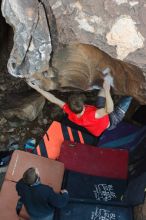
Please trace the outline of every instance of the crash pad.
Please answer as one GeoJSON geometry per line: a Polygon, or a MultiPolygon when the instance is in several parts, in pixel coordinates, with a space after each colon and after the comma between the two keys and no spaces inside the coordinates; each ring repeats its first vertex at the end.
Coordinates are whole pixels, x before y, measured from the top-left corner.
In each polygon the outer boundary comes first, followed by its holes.
{"type": "MultiPolygon", "coordinates": [[[[16,189],[16,183],[14,182],[9,181],[5,180],[2,186],[0,194],[0,219],[3,220],[19,220],[19,218],[16,212],[16,205],[19,197],[18,197],[16,189]]],[[[20,215],[23,219],[28,220],[29,220],[29,217],[23,206],[23,210],[21,214],[20,215]]]]}
{"type": "Polygon", "coordinates": [[[122,122],[118,124],[115,129],[111,130],[106,130],[103,134],[99,139],[97,146],[101,146],[105,148],[125,149],[126,149],[130,152],[136,149],[142,141],[145,137],[146,139],[146,126],[140,127],[126,122],[122,122]]]}
{"type": "Polygon", "coordinates": [[[121,199],[122,199],[124,193],[125,193],[127,186],[127,181],[125,180],[109,178],[97,176],[93,176],[77,172],[71,171],[67,171],[65,172],[64,183],[63,188],[65,188],[69,191],[70,199],[74,201],[90,202],[95,203],[101,203],[109,205],[109,204],[122,205],[121,199]]]}
{"type": "Polygon", "coordinates": [[[66,169],[91,175],[121,179],[127,179],[128,167],[128,151],[126,150],[113,149],[99,148],[90,145],[72,142],[68,141],[64,141],[62,144],[60,154],[58,160],[64,163],[66,169]]]}
{"type": "Polygon", "coordinates": [[[88,219],[93,220],[133,220],[132,212],[131,208],[120,207],[116,206],[108,206],[95,204],[85,203],[79,203],[75,202],[77,203],[70,203],[64,208],[59,210],[58,215],[57,215],[55,220],[90,220],[88,219]]]}
{"type": "Polygon", "coordinates": [[[58,161],[39,156],[31,153],[18,150],[15,150],[13,154],[6,173],[5,179],[11,181],[17,182],[21,179],[23,174],[28,168],[33,167],[38,168],[38,172],[39,171],[42,183],[50,186],[53,187],[54,191],[58,192],[60,191],[64,173],[64,164],[58,161]]]}
{"type": "Polygon", "coordinates": [[[60,148],[63,141],[66,140],[75,141],[81,143],[93,144],[98,141],[96,141],[96,137],[81,131],[78,129],[74,129],[62,123],[60,123],[56,121],[54,121],[45,133],[42,139],[36,148],[36,149],[34,152],[39,155],[53,159],[59,158],[58,157],[60,153],[60,148]]]}

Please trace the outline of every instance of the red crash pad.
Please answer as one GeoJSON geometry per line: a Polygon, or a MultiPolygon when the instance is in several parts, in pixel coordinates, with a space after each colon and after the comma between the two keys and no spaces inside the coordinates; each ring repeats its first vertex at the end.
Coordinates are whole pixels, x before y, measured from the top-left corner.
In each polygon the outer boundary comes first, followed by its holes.
{"type": "Polygon", "coordinates": [[[89,145],[72,142],[68,141],[65,141],[62,143],[60,155],[58,160],[64,163],[66,169],[84,173],[91,175],[106,177],[122,179],[127,179],[128,167],[128,151],[126,150],[113,149],[99,148],[89,145]]]}
{"type": "MultiPolygon", "coordinates": [[[[20,219],[16,213],[16,206],[18,199],[18,197],[16,189],[16,183],[9,181],[5,180],[2,186],[2,188],[0,194],[0,219],[3,220],[18,220],[20,219]]],[[[29,220],[29,217],[23,206],[23,210],[20,215],[21,217],[21,219],[29,220]]]]}
{"type": "Polygon", "coordinates": [[[18,150],[15,150],[13,154],[11,160],[9,164],[5,178],[7,180],[16,182],[20,179],[21,179],[23,174],[27,169],[31,167],[35,167],[38,168],[40,175],[42,183],[49,185],[52,187],[53,187],[54,191],[59,192],[61,188],[64,172],[64,164],[58,161],[57,161],[39,156],[34,154],[18,150]]]}

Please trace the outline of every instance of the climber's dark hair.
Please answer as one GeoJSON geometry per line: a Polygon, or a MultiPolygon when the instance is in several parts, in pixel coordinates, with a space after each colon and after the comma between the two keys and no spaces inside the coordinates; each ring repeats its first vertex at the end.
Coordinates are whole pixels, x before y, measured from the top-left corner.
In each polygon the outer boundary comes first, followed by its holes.
{"type": "Polygon", "coordinates": [[[86,98],[84,94],[75,94],[71,95],[68,99],[68,104],[70,108],[73,112],[77,114],[82,112],[84,105],[84,101],[85,103],[86,98]]]}

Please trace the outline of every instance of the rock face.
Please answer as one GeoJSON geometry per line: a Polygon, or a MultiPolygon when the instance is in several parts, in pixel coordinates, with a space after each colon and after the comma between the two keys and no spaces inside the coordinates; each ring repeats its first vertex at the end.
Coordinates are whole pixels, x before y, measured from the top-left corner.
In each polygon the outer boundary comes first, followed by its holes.
{"type": "Polygon", "coordinates": [[[33,0],[28,0],[24,1],[14,0],[13,2],[8,0],[2,2],[2,12],[7,21],[14,29],[14,45],[10,57],[8,64],[8,70],[12,75],[22,77],[29,75],[35,72],[39,72],[40,73],[48,69],[48,63],[50,59],[51,47],[51,42],[49,29],[43,5],[37,1],[33,0]]]}
{"type": "Polygon", "coordinates": [[[2,111],[4,116],[8,119],[12,119],[12,118],[16,117],[20,119],[31,121],[32,121],[37,118],[37,117],[42,110],[44,106],[45,102],[45,99],[41,96],[37,94],[32,94],[34,95],[27,95],[29,96],[25,98],[20,96],[18,97],[17,98],[12,96],[12,101],[10,102],[9,103],[9,109],[4,110],[2,111]],[[13,103],[13,100],[18,100],[14,102],[13,103]]]}
{"type": "Polygon", "coordinates": [[[114,92],[121,95],[131,95],[141,103],[146,105],[146,45],[145,16],[146,4],[144,0],[135,1],[125,0],[99,1],[95,4],[94,0],[87,1],[63,0],[43,0],[39,1],[35,0],[24,1],[14,0],[2,0],[2,13],[8,23],[14,27],[14,45],[8,63],[8,70],[12,75],[36,80],[39,85],[46,90],[57,89],[61,90],[65,88],[87,90],[94,86],[102,87],[103,78],[107,77],[110,79],[114,92]]]}

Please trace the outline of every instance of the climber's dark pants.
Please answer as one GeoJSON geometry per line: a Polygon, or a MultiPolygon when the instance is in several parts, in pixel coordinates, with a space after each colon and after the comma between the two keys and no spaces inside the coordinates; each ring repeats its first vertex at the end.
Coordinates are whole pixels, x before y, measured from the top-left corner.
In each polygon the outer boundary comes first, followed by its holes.
{"type": "MultiPolygon", "coordinates": [[[[107,129],[110,130],[114,129],[117,125],[118,124],[122,121],[131,103],[132,99],[132,97],[128,96],[126,96],[121,98],[118,104],[115,108],[113,112],[109,114],[110,122],[110,127],[107,129]]],[[[103,108],[105,107],[105,103],[106,101],[105,97],[103,97],[99,96],[96,103],[96,107],[99,108],[103,108]]]]}

